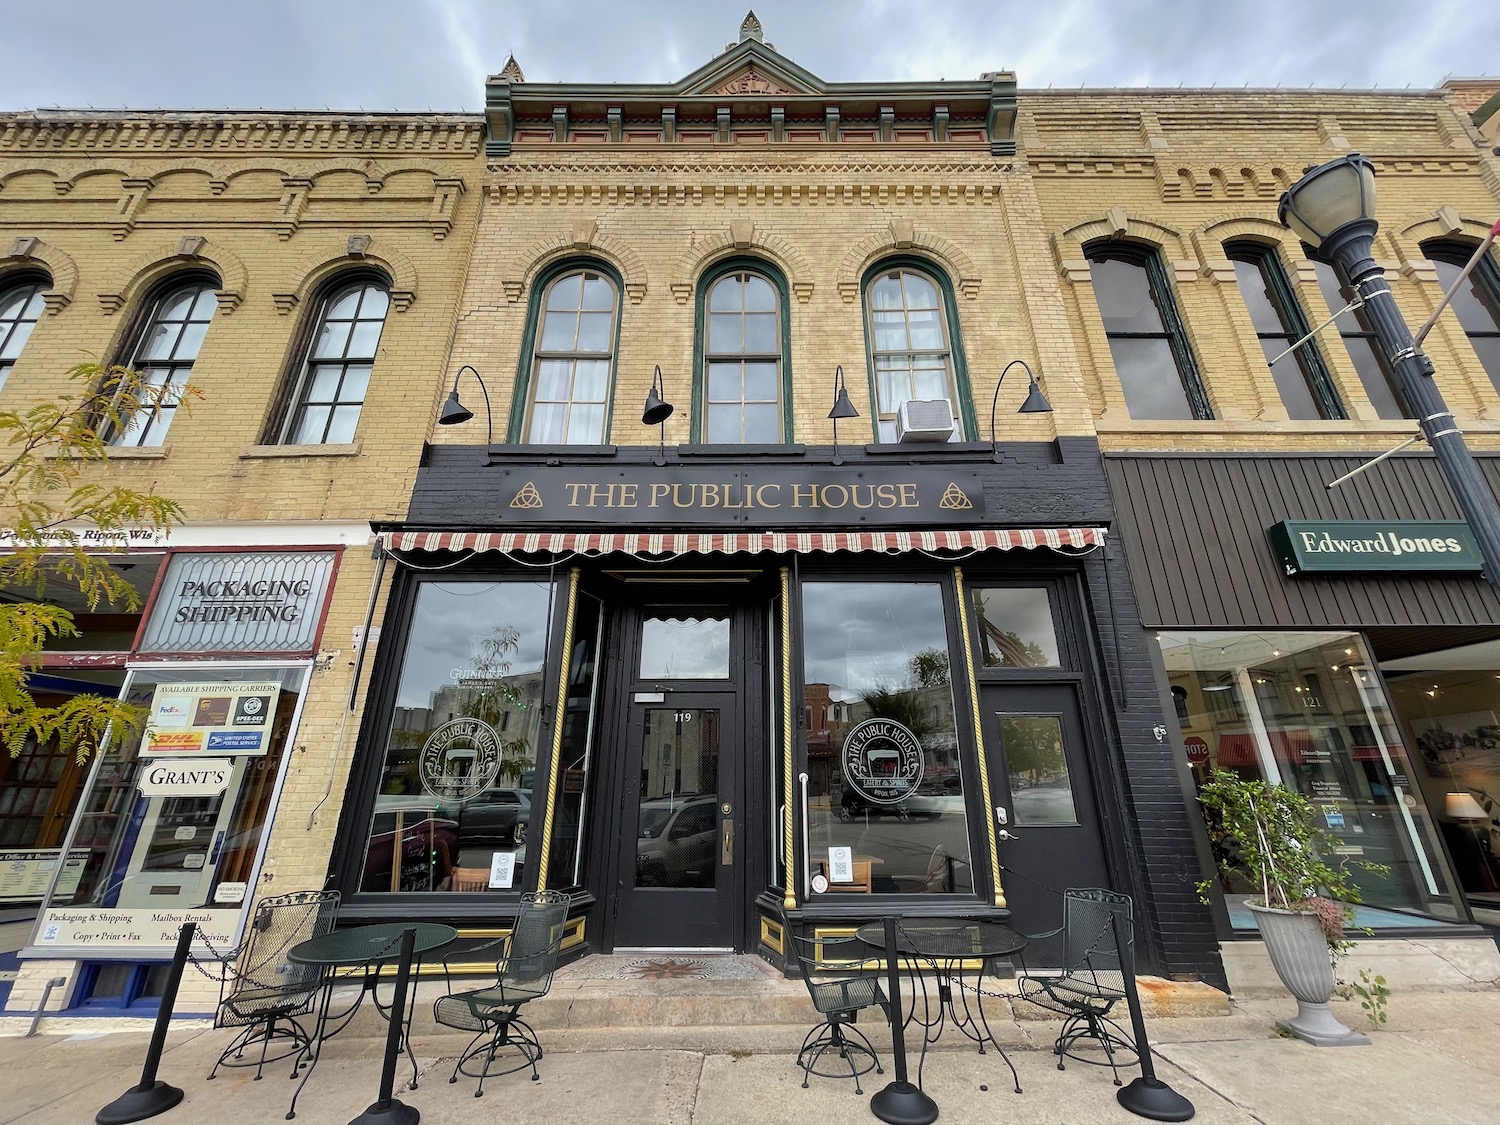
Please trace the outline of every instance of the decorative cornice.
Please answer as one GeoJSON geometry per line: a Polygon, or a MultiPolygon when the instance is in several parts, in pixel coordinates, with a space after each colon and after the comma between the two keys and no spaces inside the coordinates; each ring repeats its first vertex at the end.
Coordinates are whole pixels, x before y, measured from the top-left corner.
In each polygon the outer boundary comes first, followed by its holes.
{"type": "Polygon", "coordinates": [[[484,119],[474,114],[267,113],[140,111],[102,112],[58,110],[42,110],[0,115],[0,152],[42,150],[53,152],[85,151],[92,157],[113,153],[178,152],[275,152],[332,155],[338,152],[404,154],[421,153],[476,154],[483,140],[484,119]]]}

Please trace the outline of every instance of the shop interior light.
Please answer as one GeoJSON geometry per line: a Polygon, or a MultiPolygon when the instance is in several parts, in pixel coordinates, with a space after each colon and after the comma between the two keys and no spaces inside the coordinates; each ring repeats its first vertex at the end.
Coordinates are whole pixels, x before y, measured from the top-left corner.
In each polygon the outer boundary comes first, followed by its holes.
{"type": "Polygon", "coordinates": [[[1005,375],[1015,366],[1020,366],[1025,370],[1030,381],[1027,396],[1017,412],[1022,414],[1033,413],[1052,412],[1052,408],[1040,389],[1036,376],[1025,361],[1017,359],[1007,364],[998,378],[992,401],[990,424],[992,459],[998,463],[1000,459],[996,437],[995,422],[998,399],[1005,375]]]}
{"type": "Polygon", "coordinates": [[[1446,792],[1444,799],[1444,812],[1448,818],[1456,820],[1488,820],[1488,815],[1472,794],[1466,791],[1446,792]]]}

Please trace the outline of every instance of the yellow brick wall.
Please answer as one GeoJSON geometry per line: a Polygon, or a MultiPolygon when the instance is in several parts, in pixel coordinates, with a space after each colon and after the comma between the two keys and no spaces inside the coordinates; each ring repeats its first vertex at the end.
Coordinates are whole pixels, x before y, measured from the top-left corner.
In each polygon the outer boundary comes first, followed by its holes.
{"type": "MultiPolygon", "coordinates": [[[[1099,436],[1105,450],[1312,450],[1380,448],[1416,431],[1413,421],[1378,421],[1343,345],[1331,330],[1320,337],[1321,349],[1351,419],[1344,421],[1288,422],[1222,248],[1227,238],[1251,238],[1274,244],[1311,324],[1329,315],[1298,241],[1276,223],[1276,200],[1309,166],[1358,150],[1376,163],[1380,230],[1375,252],[1413,329],[1427,319],[1442,295],[1436,274],[1417,245],[1425,239],[1450,236],[1481,237],[1500,210],[1500,187],[1490,155],[1443,92],[1087,91],[1021,91],[1018,138],[1042,208],[1042,224],[1062,283],[1082,378],[1094,408],[1099,436]],[[1159,247],[1215,417],[1213,421],[1167,422],[1129,418],[1090,284],[1083,244],[1098,238],[1124,238],[1159,247]]],[[[1500,397],[1449,310],[1426,341],[1440,389],[1476,448],[1500,449],[1500,397]]]]}

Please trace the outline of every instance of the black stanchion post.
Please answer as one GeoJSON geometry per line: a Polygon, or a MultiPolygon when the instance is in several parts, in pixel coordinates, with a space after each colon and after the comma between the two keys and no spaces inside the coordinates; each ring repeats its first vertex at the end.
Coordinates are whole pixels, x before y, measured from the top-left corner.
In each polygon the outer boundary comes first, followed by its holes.
{"type": "Polygon", "coordinates": [[[1111,922],[1115,929],[1116,946],[1121,952],[1123,981],[1136,1049],[1140,1061],[1141,1076],[1117,1091],[1117,1100],[1122,1107],[1139,1116],[1157,1121],[1180,1122],[1192,1119],[1196,1109],[1190,1101],[1156,1076],[1136,983],[1133,949],[1121,941],[1119,913],[1112,913],[1111,922]]]}
{"type": "Polygon", "coordinates": [[[349,1125],[417,1125],[421,1116],[418,1110],[393,1097],[394,1078],[397,1060],[402,1051],[405,1030],[406,1004],[416,936],[414,927],[403,931],[380,1082],[378,1100],[352,1121],[349,1125]]]}
{"type": "Polygon", "coordinates": [[[904,1023],[900,992],[899,969],[896,933],[897,919],[889,916],[883,919],[888,992],[891,1009],[892,1044],[896,1079],[871,1097],[871,1111],[878,1118],[893,1125],[929,1125],[938,1118],[938,1108],[934,1100],[917,1086],[909,1082],[904,1039],[904,1023]]]}
{"type": "Polygon", "coordinates": [[[181,927],[139,1083],[99,1111],[95,1118],[96,1125],[122,1125],[156,1116],[178,1105],[184,1097],[184,1090],[157,1080],[157,1072],[176,998],[196,927],[194,922],[185,922],[181,927]]]}

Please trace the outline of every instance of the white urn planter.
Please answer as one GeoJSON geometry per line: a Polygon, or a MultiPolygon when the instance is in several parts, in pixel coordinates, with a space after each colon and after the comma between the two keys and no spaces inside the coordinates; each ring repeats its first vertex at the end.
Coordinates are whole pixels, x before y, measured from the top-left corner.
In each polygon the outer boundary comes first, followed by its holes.
{"type": "Polygon", "coordinates": [[[1333,1014],[1328,1003],[1335,985],[1330,950],[1319,918],[1316,914],[1271,908],[1249,903],[1274,968],[1283,984],[1299,1003],[1296,1017],[1278,1023],[1298,1038],[1320,1047],[1368,1045],[1371,1040],[1340,1022],[1333,1014]]]}

